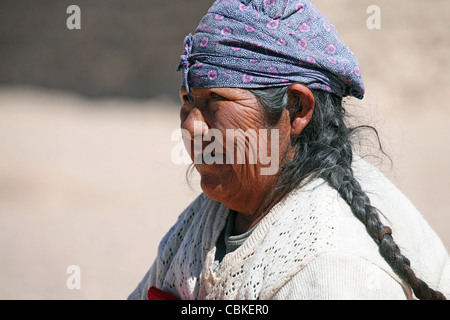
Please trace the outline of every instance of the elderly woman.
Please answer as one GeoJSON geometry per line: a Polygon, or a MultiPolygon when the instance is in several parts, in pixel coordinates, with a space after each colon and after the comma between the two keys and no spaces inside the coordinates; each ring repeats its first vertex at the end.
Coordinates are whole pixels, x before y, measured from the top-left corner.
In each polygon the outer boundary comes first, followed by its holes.
{"type": "Polygon", "coordinates": [[[346,96],[363,97],[364,89],[358,63],[349,48],[340,40],[334,26],[307,0],[223,0],[215,2],[201,21],[194,35],[187,36],[180,66],[183,73],[181,120],[181,126],[185,133],[185,144],[200,175],[203,193],[185,210],[161,242],[156,260],[129,299],[167,297],[182,299],[443,299],[450,296],[450,258],[441,241],[421,215],[402,193],[375,168],[354,154],[350,139],[357,129],[345,126],[342,98],[346,96]],[[279,166],[270,171],[259,150],[264,149],[279,166]],[[254,132],[229,141],[229,132],[254,132]],[[214,148],[208,148],[212,142],[211,132],[215,132],[214,148]],[[240,154],[246,161],[236,161],[240,154]]]}

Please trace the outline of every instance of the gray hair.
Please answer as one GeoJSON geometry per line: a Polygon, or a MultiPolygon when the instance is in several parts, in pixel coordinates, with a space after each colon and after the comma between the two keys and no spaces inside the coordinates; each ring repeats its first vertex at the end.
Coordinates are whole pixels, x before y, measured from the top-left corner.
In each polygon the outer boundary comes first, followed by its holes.
{"type": "MultiPolygon", "coordinates": [[[[377,244],[381,255],[401,279],[406,281],[419,299],[447,299],[441,292],[433,290],[423,281],[417,278],[411,267],[410,262],[400,251],[392,236],[392,230],[381,222],[379,210],[371,205],[370,199],[354,176],[351,165],[353,160],[353,151],[351,139],[360,129],[371,129],[377,137],[379,146],[383,152],[376,128],[368,126],[347,127],[344,120],[346,114],[341,98],[333,94],[319,90],[312,90],[315,100],[315,108],[311,120],[299,136],[292,139],[296,149],[294,158],[282,166],[280,183],[274,191],[274,198],[278,200],[300,184],[305,178],[310,176],[322,178],[337,191],[349,206],[354,214],[365,226],[368,233],[377,244]]],[[[280,119],[282,111],[286,108],[294,115],[301,111],[302,105],[300,100],[290,103],[288,95],[288,86],[250,90],[260,102],[264,108],[268,124],[274,124],[280,119]]]]}

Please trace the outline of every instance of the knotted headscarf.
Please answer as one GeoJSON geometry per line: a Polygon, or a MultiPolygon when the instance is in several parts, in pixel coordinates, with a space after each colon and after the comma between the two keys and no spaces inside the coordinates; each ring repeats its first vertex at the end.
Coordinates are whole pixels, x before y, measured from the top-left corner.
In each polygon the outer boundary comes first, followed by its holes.
{"type": "Polygon", "coordinates": [[[316,88],[331,92],[341,97],[350,95],[362,99],[364,94],[364,87],[358,62],[348,47],[341,41],[335,28],[319,10],[306,0],[217,0],[202,19],[194,33],[187,36],[184,42],[184,50],[178,70],[183,70],[183,83],[189,93],[189,87],[211,88],[217,87],[261,88],[286,85],[297,82],[301,83],[311,88],[316,88]]]}

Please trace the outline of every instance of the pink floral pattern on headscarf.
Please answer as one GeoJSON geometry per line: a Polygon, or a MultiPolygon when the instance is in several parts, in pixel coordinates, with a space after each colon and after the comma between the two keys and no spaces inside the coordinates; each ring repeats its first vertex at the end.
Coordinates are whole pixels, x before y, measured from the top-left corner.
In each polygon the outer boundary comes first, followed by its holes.
{"type": "Polygon", "coordinates": [[[194,34],[189,34],[184,40],[184,52],[178,69],[183,71],[183,83],[189,92],[189,87],[199,87],[204,88],[223,87],[258,88],[286,85],[290,83],[299,82],[309,87],[325,90],[342,97],[350,95],[362,99],[364,94],[364,87],[358,62],[353,54],[341,40],[335,28],[319,10],[308,0],[217,0],[202,19],[194,34]]]}

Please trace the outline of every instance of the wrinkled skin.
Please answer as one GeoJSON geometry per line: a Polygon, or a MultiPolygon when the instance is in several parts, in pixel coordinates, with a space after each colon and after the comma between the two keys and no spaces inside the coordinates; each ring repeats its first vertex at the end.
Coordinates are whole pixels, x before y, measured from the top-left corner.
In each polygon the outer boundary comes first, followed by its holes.
{"type": "MultiPolygon", "coordinates": [[[[280,165],[287,160],[291,160],[295,152],[291,142],[291,138],[299,135],[311,118],[314,106],[314,99],[310,89],[300,84],[293,84],[289,90],[289,96],[302,99],[302,109],[299,114],[291,115],[289,109],[284,110],[278,123],[269,127],[266,123],[262,106],[253,94],[246,89],[234,88],[190,88],[191,100],[183,86],[180,91],[182,106],[180,112],[181,128],[189,131],[189,136],[183,140],[187,146],[196,169],[199,173],[201,178],[201,187],[205,195],[224,204],[237,212],[233,234],[245,232],[255,225],[267,212],[271,203],[270,194],[277,184],[279,179],[278,171],[274,174],[267,175],[261,174],[261,170],[264,166],[258,157],[256,161],[248,161],[250,152],[261,147],[266,147],[269,153],[272,149],[272,143],[278,143],[278,161],[280,165]],[[224,160],[222,164],[195,163],[194,140],[207,136],[210,129],[219,130],[222,134],[223,140],[219,142],[224,160]],[[245,132],[252,128],[257,134],[257,139],[252,141],[243,139],[234,141],[234,154],[230,154],[226,147],[226,129],[240,129],[245,132]],[[239,143],[245,145],[246,162],[241,164],[236,161],[229,161],[233,156],[235,160],[239,143]],[[278,130],[278,141],[272,141],[270,134],[266,135],[259,134],[259,129],[278,130]]],[[[203,141],[200,153],[204,153],[206,148],[210,141],[203,141]]]]}

